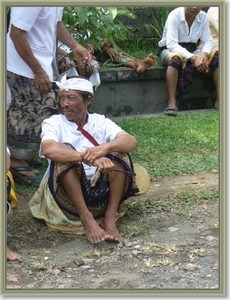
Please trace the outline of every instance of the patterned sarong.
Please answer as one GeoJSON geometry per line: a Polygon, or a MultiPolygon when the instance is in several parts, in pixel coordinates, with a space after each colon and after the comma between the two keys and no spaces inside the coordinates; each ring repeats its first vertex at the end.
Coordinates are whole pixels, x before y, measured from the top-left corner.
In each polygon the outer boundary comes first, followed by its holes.
{"type": "MultiPolygon", "coordinates": [[[[109,193],[109,186],[107,178],[107,175],[102,174],[98,169],[90,180],[87,180],[82,163],[66,164],[51,162],[49,178],[42,184],[29,202],[29,206],[33,216],[39,219],[43,219],[50,228],[68,233],[75,233],[85,231],[75,208],[69,198],[68,194],[60,180],[60,175],[75,167],[81,179],[81,187],[86,205],[99,224],[104,216],[108,201],[109,193]]],[[[125,211],[123,202],[127,199],[135,195],[139,190],[137,186],[136,179],[134,174],[127,174],[125,183],[118,210],[117,219],[124,215],[125,211]]],[[[131,158],[129,154],[110,153],[108,157],[121,163],[128,172],[133,172],[133,166],[131,158]]]]}
{"type": "MultiPolygon", "coordinates": [[[[210,76],[217,67],[218,69],[218,60],[219,52],[215,50],[212,51],[209,57],[209,66],[210,72],[206,74],[203,74],[197,71],[195,67],[193,62],[184,60],[183,57],[176,53],[172,53],[167,49],[166,49],[162,51],[161,56],[161,62],[163,66],[171,66],[177,69],[179,73],[178,79],[177,90],[177,99],[180,99],[184,94],[185,90],[191,83],[194,76],[194,72],[198,72],[200,75],[205,76],[210,76]]],[[[194,54],[199,55],[201,54],[201,49],[198,48],[198,49],[193,52],[194,54]]]]}
{"type": "Polygon", "coordinates": [[[12,157],[20,159],[33,159],[36,155],[40,145],[40,141],[41,125],[43,120],[58,112],[58,106],[55,94],[55,91],[47,94],[42,94],[36,90],[34,80],[7,71],[7,81],[11,91],[12,99],[8,112],[7,137],[7,144],[10,150],[12,157]]]}
{"type": "MultiPolygon", "coordinates": [[[[57,57],[57,62],[58,70],[60,74],[64,73],[70,69],[74,67],[76,70],[77,71],[77,67],[74,61],[72,60],[67,56],[65,56],[58,54],[57,57]]],[[[93,59],[89,62],[91,63],[86,64],[85,70],[86,72],[85,77],[89,79],[91,75],[95,73],[100,72],[100,67],[98,62],[94,59],[93,59]]]]}

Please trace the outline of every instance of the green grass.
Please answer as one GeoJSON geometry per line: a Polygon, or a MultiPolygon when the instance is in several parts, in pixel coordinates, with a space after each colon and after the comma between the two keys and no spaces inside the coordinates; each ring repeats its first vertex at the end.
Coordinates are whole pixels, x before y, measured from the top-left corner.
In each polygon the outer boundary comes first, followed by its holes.
{"type": "Polygon", "coordinates": [[[129,119],[123,119],[115,120],[117,124],[137,138],[139,144],[137,148],[131,153],[134,163],[139,163],[147,169],[152,179],[157,178],[187,174],[195,174],[204,171],[211,171],[218,168],[219,160],[218,152],[219,146],[218,138],[219,126],[218,114],[207,112],[209,113],[201,112],[203,113],[180,114],[176,117],[160,116],[156,116],[148,118],[136,117],[129,119]]]}
{"type": "Polygon", "coordinates": [[[137,59],[141,59],[140,60],[144,59],[151,53],[153,53],[156,57],[155,66],[159,66],[161,65],[159,57],[157,56],[158,48],[157,41],[153,39],[147,39],[141,38],[138,40],[133,40],[132,42],[128,41],[129,42],[125,41],[123,43],[119,43],[119,46],[121,49],[137,59]]]}
{"type": "MultiPolygon", "coordinates": [[[[218,115],[216,112],[210,113],[200,112],[202,113],[180,114],[176,117],[160,116],[155,116],[147,118],[139,117],[117,119],[113,120],[125,130],[136,137],[139,143],[137,148],[132,151],[131,155],[134,163],[138,163],[144,166],[148,171],[152,180],[164,177],[174,177],[178,175],[189,174],[196,174],[205,171],[219,170],[219,158],[218,154],[219,144],[218,140],[219,124],[218,115]]],[[[32,185],[28,185],[17,183],[16,188],[16,192],[20,194],[27,194],[34,193],[38,187],[39,181],[32,185]]],[[[40,173],[44,174],[47,164],[46,159],[43,159],[45,165],[37,167],[40,173]]]]}

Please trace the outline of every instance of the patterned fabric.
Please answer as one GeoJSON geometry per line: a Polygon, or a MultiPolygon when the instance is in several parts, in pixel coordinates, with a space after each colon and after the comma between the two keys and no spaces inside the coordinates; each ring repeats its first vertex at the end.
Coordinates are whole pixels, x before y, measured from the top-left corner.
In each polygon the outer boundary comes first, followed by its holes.
{"type": "Polygon", "coordinates": [[[20,159],[32,159],[36,155],[40,145],[41,124],[43,120],[58,112],[58,106],[55,94],[55,91],[44,95],[37,91],[34,84],[34,80],[7,71],[7,81],[11,90],[12,100],[8,112],[7,137],[7,144],[10,150],[12,157],[20,159]]]}
{"type": "MultiPolygon", "coordinates": [[[[71,68],[74,67],[75,67],[77,71],[77,67],[74,61],[69,58],[68,56],[64,56],[60,54],[58,54],[57,57],[57,64],[59,73],[61,74],[65,72],[71,68]]],[[[85,77],[88,78],[91,76],[91,75],[100,71],[100,67],[98,62],[96,60],[92,59],[89,64],[86,64],[86,67],[85,72],[86,70],[85,77]]]]}
{"type": "MultiPolygon", "coordinates": [[[[89,210],[95,218],[102,218],[106,209],[109,195],[109,184],[107,179],[107,175],[105,175],[98,170],[96,172],[93,177],[88,181],[82,164],[78,163],[72,164],[64,164],[51,162],[50,171],[50,176],[48,181],[50,192],[60,208],[65,212],[74,216],[79,217],[75,208],[70,200],[67,192],[61,182],[60,177],[64,172],[68,172],[72,168],[76,168],[77,171],[81,180],[81,187],[86,204],[89,210]]],[[[134,175],[127,174],[126,179],[120,202],[121,203],[139,191],[137,185],[136,180],[134,175]]],[[[127,171],[133,172],[133,165],[130,156],[127,154],[111,153],[107,155],[111,160],[115,160],[119,162],[126,167],[127,171]]]]}
{"type": "MultiPolygon", "coordinates": [[[[63,164],[51,162],[51,168],[50,177],[46,179],[36,192],[29,202],[29,207],[32,214],[35,218],[44,220],[51,229],[60,231],[64,233],[84,233],[84,228],[76,211],[63,185],[61,184],[60,177],[63,172],[67,172],[72,168],[76,168],[77,172],[81,175],[81,184],[85,201],[88,207],[98,224],[102,221],[108,200],[109,190],[107,179],[107,176],[102,175],[98,170],[89,182],[86,178],[82,164],[63,164]]],[[[135,175],[127,175],[126,181],[118,209],[116,220],[117,220],[124,215],[126,211],[124,201],[139,191],[137,185],[135,175]]],[[[111,153],[109,157],[117,160],[125,166],[127,171],[133,171],[133,165],[130,156],[127,154],[111,153]]]]}
{"type": "MultiPolygon", "coordinates": [[[[191,84],[194,74],[194,72],[198,72],[195,68],[194,63],[189,61],[188,60],[183,69],[183,63],[184,63],[182,58],[176,54],[171,54],[169,58],[168,65],[173,67],[177,69],[179,73],[177,89],[177,98],[180,99],[183,95],[186,88],[191,84]]],[[[209,66],[210,72],[206,74],[201,74],[204,76],[210,76],[215,69],[218,68],[218,56],[219,52],[217,51],[213,51],[210,56],[210,62],[209,66]]]]}

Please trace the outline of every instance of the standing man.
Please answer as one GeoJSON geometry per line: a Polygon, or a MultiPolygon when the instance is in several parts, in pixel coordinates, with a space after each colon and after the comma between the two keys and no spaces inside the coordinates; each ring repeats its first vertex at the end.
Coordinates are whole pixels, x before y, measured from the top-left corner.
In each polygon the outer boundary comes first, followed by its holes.
{"type": "Polygon", "coordinates": [[[57,39],[71,48],[73,52],[78,65],[79,73],[84,76],[85,64],[90,61],[91,54],[75,40],[68,32],[62,21],[63,8],[59,7],[12,7],[11,12],[9,28],[7,35],[7,80],[11,93],[12,100],[8,112],[7,139],[7,144],[11,153],[11,171],[15,179],[28,183],[39,178],[38,172],[30,167],[29,162],[33,161],[36,154],[39,148],[40,140],[41,124],[44,119],[58,112],[58,106],[52,86],[54,79],[54,71],[56,69],[56,48],[57,39]]]}
{"type": "Polygon", "coordinates": [[[158,44],[159,46],[159,54],[162,65],[167,67],[166,74],[166,86],[168,97],[168,105],[164,111],[165,115],[176,116],[178,112],[176,104],[176,95],[179,99],[183,94],[185,89],[192,81],[194,68],[195,69],[204,74],[211,72],[214,82],[216,90],[216,99],[214,107],[218,109],[218,51],[213,51],[213,42],[209,27],[209,24],[207,14],[201,10],[201,7],[193,7],[188,6],[184,7],[179,7],[170,12],[166,21],[162,37],[158,44]],[[198,48],[197,50],[197,45],[202,45],[198,48]]]}

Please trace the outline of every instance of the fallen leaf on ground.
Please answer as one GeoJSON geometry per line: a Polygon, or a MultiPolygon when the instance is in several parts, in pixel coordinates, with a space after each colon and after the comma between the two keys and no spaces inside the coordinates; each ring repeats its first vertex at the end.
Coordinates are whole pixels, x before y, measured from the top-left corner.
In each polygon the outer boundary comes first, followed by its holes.
{"type": "Polygon", "coordinates": [[[191,183],[194,184],[198,184],[206,181],[207,177],[201,177],[197,178],[194,182],[191,183]]]}

